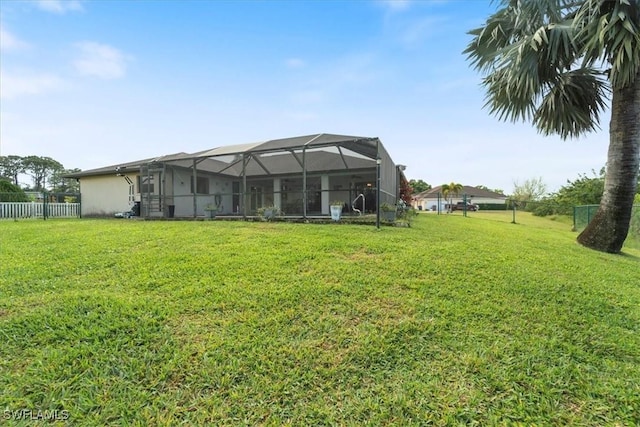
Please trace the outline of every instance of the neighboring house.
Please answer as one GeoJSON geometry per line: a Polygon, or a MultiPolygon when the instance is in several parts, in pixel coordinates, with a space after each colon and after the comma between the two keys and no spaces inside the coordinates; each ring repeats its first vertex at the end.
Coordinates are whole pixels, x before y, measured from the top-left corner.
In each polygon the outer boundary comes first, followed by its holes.
{"type": "Polygon", "coordinates": [[[413,196],[413,207],[420,210],[438,210],[438,204],[440,204],[440,211],[446,210],[445,205],[449,203],[449,200],[452,200],[453,204],[466,200],[477,205],[488,204],[494,205],[497,204],[506,204],[507,196],[487,190],[469,186],[463,186],[462,190],[457,194],[453,194],[445,200],[442,191],[442,186],[438,186],[417,194],[413,196]]]}
{"type": "Polygon", "coordinates": [[[399,181],[404,178],[403,167],[395,165],[378,138],[361,137],[327,134],[317,134],[249,144],[225,146],[191,154],[180,153],[88,170],[68,175],[79,180],[82,206],[82,216],[111,216],[117,213],[131,210],[146,218],[179,217],[199,217],[212,215],[247,216],[255,215],[259,209],[268,206],[276,206],[289,216],[329,216],[331,201],[341,200],[348,211],[352,209],[356,198],[362,194],[355,206],[362,209],[362,199],[366,201],[365,211],[375,211],[376,177],[380,175],[380,203],[396,204],[399,194],[399,181]]]}

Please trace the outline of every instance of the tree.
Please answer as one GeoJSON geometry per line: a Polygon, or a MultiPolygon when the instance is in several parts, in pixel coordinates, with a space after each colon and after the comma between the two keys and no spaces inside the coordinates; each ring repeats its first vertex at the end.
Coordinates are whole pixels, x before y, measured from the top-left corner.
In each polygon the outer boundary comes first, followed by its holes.
{"type": "Polygon", "coordinates": [[[547,191],[547,187],[540,176],[539,178],[533,178],[525,180],[521,185],[518,181],[514,181],[514,190],[511,199],[517,203],[520,207],[525,208],[528,202],[537,201],[541,200],[547,191]]]}
{"type": "Polygon", "coordinates": [[[77,168],[72,169],[60,169],[54,170],[49,181],[50,185],[51,191],[58,193],[79,193],[79,184],[75,178],[68,178],[64,176],[68,174],[80,172],[81,170],[77,168]]]}
{"type": "Polygon", "coordinates": [[[567,180],[567,184],[563,186],[555,193],[543,198],[533,211],[534,215],[543,216],[554,214],[571,215],[574,206],[585,205],[596,205],[600,203],[604,189],[604,183],[605,169],[603,167],[597,175],[595,171],[592,171],[594,177],[590,177],[585,174],[579,174],[579,178],[573,181],[567,180]]]}
{"type": "Polygon", "coordinates": [[[63,170],[63,165],[57,161],[49,157],[31,156],[27,156],[22,159],[25,171],[33,178],[33,190],[38,191],[42,191],[46,189],[46,183],[48,178],[52,176],[55,171],[63,170]]]}
{"type": "Polygon", "coordinates": [[[407,181],[403,176],[400,180],[400,198],[407,206],[411,206],[412,202],[412,199],[413,189],[409,181],[407,181]]]}
{"type": "Polygon", "coordinates": [[[461,190],[463,189],[463,185],[459,183],[451,182],[451,183],[442,185],[441,188],[442,193],[445,200],[449,199],[449,206],[448,211],[451,211],[451,207],[452,203],[453,195],[458,195],[461,190]]]}
{"type": "Polygon", "coordinates": [[[410,187],[411,186],[413,194],[417,194],[431,189],[433,187],[432,186],[421,179],[416,180],[412,178],[409,182],[410,187]]]}
{"type": "Polygon", "coordinates": [[[17,186],[19,185],[18,179],[18,175],[26,171],[23,164],[22,157],[14,155],[10,155],[8,156],[0,156],[0,177],[4,177],[10,179],[13,184],[17,186]]]}
{"type": "Polygon", "coordinates": [[[618,254],[628,233],[640,162],[640,6],[637,0],[502,0],[498,11],[489,17],[484,25],[469,32],[474,37],[465,51],[474,68],[485,75],[482,82],[486,89],[489,112],[502,120],[529,121],[544,135],[557,134],[564,139],[582,135],[599,128],[599,116],[607,104],[607,97],[611,95],[610,139],[603,196],[598,210],[588,227],[577,237],[582,246],[618,254]]]}
{"type": "MultiPolygon", "coordinates": [[[[573,207],[583,205],[596,205],[600,204],[604,191],[605,174],[606,169],[603,166],[597,174],[595,170],[592,170],[592,177],[585,174],[579,174],[578,179],[571,181],[567,180],[567,184],[563,186],[555,193],[544,199],[542,204],[534,211],[535,215],[543,216],[553,214],[572,215],[573,207]]],[[[640,181],[636,191],[636,199],[640,194],[640,181]]]]}
{"type": "Polygon", "coordinates": [[[570,206],[596,204],[600,203],[604,192],[605,168],[601,168],[599,175],[592,171],[594,177],[590,177],[585,174],[580,174],[578,179],[571,181],[567,181],[567,185],[560,188],[556,195],[559,203],[570,206]]]}
{"type": "Polygon", "coordinates": [[[504,195],[504,190],[500,189],[491,189],[488,187],[484,185],[478,185],[474,187],[476,188],[493,192],[499,194],[504,195]]]}

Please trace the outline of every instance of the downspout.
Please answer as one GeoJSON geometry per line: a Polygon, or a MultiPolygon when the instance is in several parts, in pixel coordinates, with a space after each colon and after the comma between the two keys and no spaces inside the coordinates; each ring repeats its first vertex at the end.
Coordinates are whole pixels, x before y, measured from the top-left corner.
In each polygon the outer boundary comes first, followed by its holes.
{"type": "Polygon", "coordinates": [[[81,187],[82,189],[82,184],[80,179],[76,179],[76,180],[78,184],[78,191],[79,191],[77,195],[78,204],[79,214],[79,218],[82,218],[82,194],[81,187]]]}
{"type": "Polygon", "coordinates": [[[400,184],[399,174],[399,170],[397,165],[396,164],[395,171],[396,169],[396,173],[395,176],[396,180],[395,191],[396,189],[395,199],[396,203],[398,202],[400,193],[400,188],[399,182],[400,184]]]}

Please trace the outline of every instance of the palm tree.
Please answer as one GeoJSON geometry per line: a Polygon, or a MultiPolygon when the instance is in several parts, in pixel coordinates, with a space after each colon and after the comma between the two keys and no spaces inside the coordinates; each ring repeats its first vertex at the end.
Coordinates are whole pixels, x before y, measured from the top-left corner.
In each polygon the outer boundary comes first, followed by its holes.
{"type": "Polygon", "coordinates": [[[585,134],[599,128],[599,115],[611,100],[610,138],[604,192],[598,211],[588,226],[577,238],[580,243],[592,249],[615,253],[620,251],[628,233],[640,162],[640,5],[638,0],[502,0],[498,11],[488,18],[483,27],[470,31],[474,37],[465,51],[474,68],[484,74],[483,84],[487,92],[486,108],[501,120],[518,121],[531,121],[543,135],[558,134],[564,139],[585,134]]]}
{"type": "Polygon", "coordinates": [[[453,195],[458,195],[463,188],[462,184],[453,182],[447,184],[443,184],[441,187],[441,191],[445,200],[449,199],[449,205],[448,212],[451,212],[452,208],[452,201],[453,195]]]}

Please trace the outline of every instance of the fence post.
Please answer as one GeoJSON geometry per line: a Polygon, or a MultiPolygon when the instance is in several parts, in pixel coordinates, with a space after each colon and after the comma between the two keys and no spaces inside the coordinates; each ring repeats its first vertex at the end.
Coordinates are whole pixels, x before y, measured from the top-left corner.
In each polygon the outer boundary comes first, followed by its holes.
{"type": "Polygon", "coordinates": [[[466,217],[467,217],[467,195],[465,192],[463,195],[463,216],[466,217]]]}

